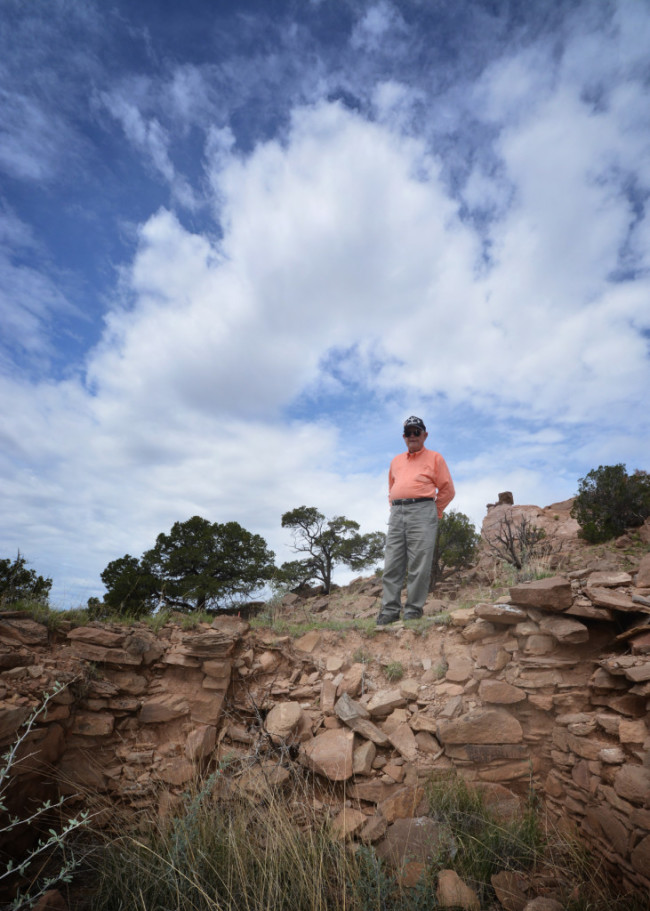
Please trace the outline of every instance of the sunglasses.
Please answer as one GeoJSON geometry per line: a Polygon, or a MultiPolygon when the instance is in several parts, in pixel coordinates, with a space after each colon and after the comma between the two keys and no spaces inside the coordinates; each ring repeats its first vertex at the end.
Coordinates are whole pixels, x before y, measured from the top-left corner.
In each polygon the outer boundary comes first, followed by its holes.
{"type": "Polygon", "coordinates": [[[405,430],[403,434],[405,438],[408,438],[412,436],[418,437],[420,436],[422,432],[421,430],[416,428],[417,429],[409,429],[405,430]]]}

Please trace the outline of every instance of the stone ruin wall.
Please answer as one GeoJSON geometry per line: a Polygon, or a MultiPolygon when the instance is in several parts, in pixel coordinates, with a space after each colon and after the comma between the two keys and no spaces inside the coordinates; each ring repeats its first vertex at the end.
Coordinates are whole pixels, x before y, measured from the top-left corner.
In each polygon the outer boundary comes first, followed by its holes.
{"type": "MultiPolygon", "coordinates": [[[[7,611],[0,616],[0,740],[6,745],[42,694],[56,681],[69,684],[50,704],[23,751],[30,754],[17,779],[11,801],[15,811],[31,797],[44,796],[52,782],[78,807],[79,801],[166,812],[198,771],[213,759],[249,755],[280,784],[287,774],[275,757],[262,758],[270,741],[294,743],[291,761],[301,762],[332,782],[346,781],[346,794],[359,812],[346,811],[343,835],[382,845],[396,819],[418,815],[423,783],[432,770],[456,769],[502,807],[526,794],[531,783],[556,821],[577,831],[590,849],[621,873],[626,887],[650,889],[650,553],[641,560],[637,574],[581,571],[511,588],[509,597],[451,612],[451,626],[429,633],[430,657],[409,664],[407,677],[391,685],[372,663],[334,659],[329,648],[334,633],[314,630],[296,641],[263,630],[253,631],[239,619],[225,616],[191,631],[169,624],[156,634],[143,624],[128,628],[101,624],[62,628],[50,635],[43,625],[7,611]]],[[[414,632],[389,628],[367,638],[367,649],[387,654],[412,650],[414,632]]],[[[355,616],[374,616],[378,592],[377,580],[367,580],[351,602],[355,616]]],[[[251,760],[243,783],[255,791],[260,771],[251,760]]]]}

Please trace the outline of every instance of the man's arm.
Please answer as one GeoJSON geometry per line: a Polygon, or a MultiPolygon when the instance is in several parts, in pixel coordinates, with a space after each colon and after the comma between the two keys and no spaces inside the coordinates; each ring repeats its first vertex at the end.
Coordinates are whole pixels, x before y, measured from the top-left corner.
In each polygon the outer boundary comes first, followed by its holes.
{"type": "Polygon", "coordinates": [[[455,488],[447,465],[444,459],[441,455],[437,454],[435,483],[438,490],[437,503],[438,517],[441,518],[445,509],[453,499],[455,495],[455,488]]]}

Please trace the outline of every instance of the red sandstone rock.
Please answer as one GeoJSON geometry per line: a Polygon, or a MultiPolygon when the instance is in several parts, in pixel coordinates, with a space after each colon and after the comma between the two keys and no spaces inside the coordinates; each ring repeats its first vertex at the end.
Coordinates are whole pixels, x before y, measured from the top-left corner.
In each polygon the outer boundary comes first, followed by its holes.
{"type": "Polygon", "coordinates": [[[572,594],[571,583],[563,577],[557,576],[532,582],[519,584],[510,588],[510,596],[513,604],[522,607],[533,607],[555,612],[562,612],[571,606],[572,600],[572,594]]]}
{"type": "Polygon", "coordinates": [[[384,840],[376,846],[377,855],[397,869],[401,868],[406,861],[421,863],[430,863],[435,857],[449,836],[441,826],[430,817],[426,816],[395,819],[387,828],[384,840]]]}
{"type": "Polygon", "coordinates": [[[93,712],[79,712],[74,716],[71,730],[74,733],[89,737],[102,737],[110,735],[113,731],[115,720],[113,714],[93,712]]]}
{"type": "Polygon", "coordinates": [[[490,604],[480,603],[475,606],[475,612],[478,617],[494,624],[513,625],[526,620],[526,612],[519,607],[512,604],[500,604],[502,603],[490,604]]]}
{"type": "Polygon", "coordinates": [[[396,708],[402,707],[407,703],[399,689],[394,690],[384,690],[379,692],[374,695],[368,704],[367,709],[372,717],[379,718],[387,716],[396,708]]]}
{"type": "Polygon", "coordinates": [[[414,734],[407,722],[399,725],[393,732],[388,735],[391,743],[398,752],[408,761],[414,761],[417,757],[417,745],[414,734]]]}
{"type": "Polygon", "coordinates": [[[185,745],[185,754],[187,759],[192,762],[197,762],[202,760],[209,756],[214,750],[216,743],[216,728],[211,725],[197,727],[189,733],[185,745]]]}
{"type": "Polygon", "coordinates": [[[418,787],[407,786],[400,787],[378,805],[378,809],[387,821],[391,823],[398,819],[407,819],[413,817],[420,802],[424,796],[424,788],[418,787]]]}
{"type": "Polygon", "coordinates": [[[362,829],[366,822],[367,818],[365,814],[360,810],[344,807],[332,822],[332,832],[335,838],[342,840],[349,840],[354,834],[362,829]]]}
{"type": "Polygon", "coordinates": [[[454,870],[444,870],[439,873],[438,879],[437,894],[438,901],[443,908],[460,908],[466,911],[480,911],[480,903],[477,894],[458,877],[454,870]]]}
{"type": "Polygon", "coordinates": [[[275,705],[267,715],[265,725],[267,731],[271,736],[286,740],[291,739],[300,724],[303,714],[301,706],[296,702],[291,702],[287,701],[275,705]]]}
{"type": "Polygon", "coordinates": [[[587,627],[581,622],[565,617],[554,617],[545,617],[540,620],[540,627],[542,631],[552,635],[560,644],[580,644],[588,641],[589,637],[589,632],[587,627]]]}
{"type": "Polygon", "coordinates": [[[328,730],[318,735],[311,741],[301,746],[301,753],[304,757],[308,766],[332,781],[340,781],[349,779],[353,772],[353,750],[354,732],[342,729],[328,730]]]}
{"type": "Polygon", "coordinates": [[[154,724],[163,723],[189,714],[189,706],[187,701],[181,694],[166,694],[159,696],[155,696],[143,702],[140,714],[140,724],[154,724]]]}
{"type": "Polygon", "coordinates": [[[526,693],[520,689],[501,680],[485,679],[479,684],[479,696],[484,702],[496,704],[510,704],[520,702],[526,700],[526,693]]]}
{"type": "Polygon", "coordinates": [[[617,590],[613,590],[602,587],[587,588],[587,594],[592,603],[598,606],[618,611],[629,612],[639,612],[643,609],[634,602],[630,596],[617,590]]]}
{"type": "Polygon", "coordinates": [[[624,764],[619,770],[614,780],[614,789],[619,796],[637,805],[650,807],[650,769],[639,765],[624,764]]]}
{"type": "Polygon", "coordinates": [[[505,911],[522,911],[527,902],[525,891],[526,887],[526,882],[522,875],[516,872],[504,870],[492,875],[490,880],[499,901],[505,911]]]}
{"type": "Polygon", "coordinates": [[[450,721],[441,721],[438,727],[438,739],[444,744],[494,744],[519,743],[523,738],[523,733],[521,725],[515,718],[507,713],[495,710],[477,709],[450,721]]]}
{"type": "Polygon", "coordinates": [[[366,669],[364,663],[354,663],[345,671],[341,680],[337,688],[337,696],[341,696],[345,693],[351,696],[355,696],[359,694],[361,690],[362,683],[366,669]]]}
{"type": "Polygon", "coordinates": [[[645,554],[641,559],[635,581],[636,588],[650,588],[650,554],[645,554]]]}

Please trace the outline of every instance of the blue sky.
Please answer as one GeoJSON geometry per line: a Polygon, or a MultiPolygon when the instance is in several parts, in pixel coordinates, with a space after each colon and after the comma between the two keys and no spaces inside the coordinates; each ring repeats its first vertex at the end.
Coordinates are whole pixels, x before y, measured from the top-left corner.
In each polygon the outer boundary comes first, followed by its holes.
{"type": "Polygon", "coordinates": [[[72,607],[103,591],[99,574],[111,559],[152,547],[157,534],[197,513],[218,523],[233,520],[264,536],[281,561],[291,557],[280,515],[302,503],[356,519],[366,531],[385,528],[387,462],[402,448],[401,423],[408,414],[421,414],[430,430],[428,445],[444,453],[458,488],[454,505],[478,524],[500,490],[510,489],[518,503],[548,504],[575,494],[579,478],[601,463],[648,469],[650,362],[650,5],[642,2],[447,0],[293,0],[289,2],[93,2],[0,0],[0,449],[1,557],[21,551],[38,571],[54,578],[54,605],[72,607]]]}

